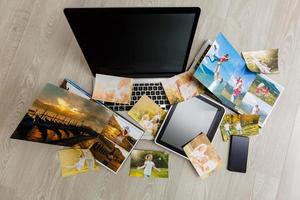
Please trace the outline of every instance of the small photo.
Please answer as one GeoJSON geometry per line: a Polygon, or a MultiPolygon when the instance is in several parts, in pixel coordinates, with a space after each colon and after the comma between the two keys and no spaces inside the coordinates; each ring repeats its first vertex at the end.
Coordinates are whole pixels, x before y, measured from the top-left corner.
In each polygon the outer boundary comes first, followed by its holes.
{"type": "Polygon", "coordinates": [[[107,138],[111,140],[123,148],[127,151],[130,152],[133,147],[136,143],[141,137],[141,130],[140,130],[123,119],[122,118],[115,115],[112,115],[109,120],[109,121],[104,127],[102,130],[101,134],[105,136],[107,138]]]}
{"type": "Polygon", "coordinates": [[[283,87],[273,81],[264,75],[257,75],[255,79],[251,85],[248,91],[263,101],[272,106],[273,106],[283,90],[283,87]]]}
{"type": "Polygon", "coordinates": [[[144,129],[145,132],[142,138],[142,139],[153,140],[159,128],[165,117],[167,112],[161,108],[152,100],[147,96],[143,95],[136,104],[132,107],[128,113],[128,115],[141,125],[144,129]]]}
{"type": "Polygon", "coordinates": [[[181,102],[189,99],[195,96],[197,96],[204,93],[204,86],[199,83],[193,76],[194,71],[187,71],[187,72],[177,75],[163,81],[162,80],[162,85],[163,87],[170,104],[173,104],[181,102]]]}
{"type": "Polygon", "coordinates": [[[91,170],[99,170],[99,164],[95,162],[95,160],[91,152],[87,149],[80,149],[68,148],[70,149],[65,149],[58,151],[59,160],[60,160],[61,175],[64,177],[74,175],[81,173],[87,172],[91,170]]]}
{"type": "Polygon", "coordinates": [[[96,100],[100,100],[105,102],[109,102],[125,104],[129,104],[130,102],[132,91],[133,79],[129,78],[105,75],[100,74],[96,74],[93,93],[92,98],[96,100]]]}
{"type": "Polygon", "coordinates": [[[222,161],[220,157],[214,148],[205,134],[202,133],[199,135],[186,145],[183,148],[190,161],[201,179],[205,179],[207,177],[214,171],[219,168],[223,165],[222,161]]]}
{"type": "Polygon", "coordinates": [[[262,127],[269,114],[272,110],[272,106],[271,106],[257,97],[251,93],[247,92],[243,99],[242,100],[238,108],[238,111],[243,114],[249,114],[258,115],[260,116],[259,121],[259,126],[262,127]]]}
{"type": "Polygon", "coordinates": [[[278,73],[278,49],[271,49],[267,50],[255,51],[242,52],[242,56],[243,56],[247,66],[250,71],[258,73],[270,74],[271,73],[278,73]]]}
{"type": "Polygon", "coordinates": [[[233,114],[229,114],[224,116],[223,120],[220,126],[222,137],[225,142],[229,140],[230,139],[230,135],[241,135],[246,136],[255,135],[259,134],[259,124],[258,126],[259,120],[259,115],[250,115],[244,114],[246,115],[233,114]]]}
{"type": "Polygon", "coordinates": [[[129,173],[130,176],[149,178],[151,177],[158,178],[168,178],[169,174],[168,169],[169,154],[168,153],[163,151],[143,150],[133,150],[131,154],[130,172],[129,173]]]}

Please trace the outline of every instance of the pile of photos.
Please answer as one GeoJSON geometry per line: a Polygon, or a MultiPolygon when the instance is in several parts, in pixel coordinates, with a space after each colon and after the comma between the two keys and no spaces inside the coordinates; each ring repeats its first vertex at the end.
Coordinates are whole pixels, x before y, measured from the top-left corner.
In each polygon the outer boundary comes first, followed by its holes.
{"type": "MultiPolygon", "coordinates": [[[[92,95],[87,92],[71,80],[67,79],[58,87],[48,83],[29,109],[10,138],[71,147],[58,151],[62,176],[68,176],[93,170],[99,170],[99,164],[116,174],[131,153],[130,176],[168,178],[169,155],[166,151],[143,150],[133,150],[140,139],[153,140],[165,118],[167,112],[146,95],[142,96],[129,111],[128,115],[139,124],[140,128],[105,106],[104,102],[110,102],[128,105],[132,99],[133,79],[129,78],[97,74],[92,95]]],[[[278,73],[278,49],[242,53],[243,59],[222,34],[219,33],[214,41],[198,61],[196,65],[185,72],[164,80],[162,84],[170,104],[176,104],[202,94],[207,94],[239,114],[233,114],[225,115],[220,127],[223,140],[228,141],[231,135],[251,136],[259,134],[259,126],[262,127],[281,94],[283,90],[282,86],[269,79],[265,74],[278,73]]],[[[222,160],[210,142],[205,133],[200,134],[182,148],[201,179],[205,178],[214,171],[223,166],[222,160]]]]}

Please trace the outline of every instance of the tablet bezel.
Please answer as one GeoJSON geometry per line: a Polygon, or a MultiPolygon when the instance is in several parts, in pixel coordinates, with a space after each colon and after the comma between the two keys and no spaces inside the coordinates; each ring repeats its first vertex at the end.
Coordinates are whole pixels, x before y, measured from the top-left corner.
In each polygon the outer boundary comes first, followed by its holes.
{"type": "MultiPolygon", "coordinates": [[[[200,95],[193,98],[197,98],[201,101],[203,101],[216,108],[217,108],[217,111],[212,122],[207,134],[206,134],[211,143],[212,142],[215,135],[220,124],[225,113],[225,108],[220,104],[202,95],[200,95]]],[[[184,151],[177,148],[168,143],[161,140],[161,139],[168,124],[177,106],[177,104],[171,106],[163,123],[160,128],[156,137],[154,141],[156,144],[173,152],[187,159],[187,157],[184,151]]],[[[200,133],[202,131],[199,131],[199,135],[200,133]]]]}

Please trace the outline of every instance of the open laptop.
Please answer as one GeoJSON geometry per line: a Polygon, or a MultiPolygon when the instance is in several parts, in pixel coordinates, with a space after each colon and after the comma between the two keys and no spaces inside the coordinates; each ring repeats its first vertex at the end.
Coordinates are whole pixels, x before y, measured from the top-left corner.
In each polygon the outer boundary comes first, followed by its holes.
{"type": "Polygon", "coordinates": [[[146,94],[165,110],[170,106],[160,82],[166,78],[176,75],[185,71],[187,67],[187,63],[190,51],[197,25],[200,13],[200,8],[194,7],[170,7],[166,8],[158,7],[156,8],[65,8],[64,12],[73,32],[93,75],[97,73],[111,75],[129,77],[135,78],[134,81],[132,97],[130,105],[117,104],[104,102],[109,108],[115,111],[125,111],[130,109],[139,99],[142,95],[146,94]]]}

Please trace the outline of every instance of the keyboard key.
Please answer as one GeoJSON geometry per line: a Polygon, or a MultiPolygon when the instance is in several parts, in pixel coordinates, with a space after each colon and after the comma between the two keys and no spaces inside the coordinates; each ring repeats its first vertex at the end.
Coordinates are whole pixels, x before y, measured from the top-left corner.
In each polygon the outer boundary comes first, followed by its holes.
{"type": "Polygon", "coordinates": [[[143,86],[144,86],[144,83],[141,83],[138,85],[143,86]]]}
{"type": "Polygon", "coordinates": [[[130,101],[130,105],[134,105],[134,101],[130,101]]]}
{"type": "Polygon", "coordinates": [[[164,101],[160,100],[162,101],[159,101],[160,104],[164,104],[164,101]]]}
{"type": "Polygon", "coordinates": [[[163,89],[161,85],[160,87],[159,85],[158,90],[162,90],[163,89]]]}
{"type": "Polygon", "coordinates": [[[155,90],[159,89],[155,86],[152,88],[155,90]]]}
{"type": "Polygon", "coordinates": [[[138,92],[136,92],[136,95],[140,95],[141,94],[138,90],[138,92]]]}
{"type": "Polygon", "coordinates": [[[124,111],[125,110],[124,106],[120,106],[119,109],[119,111],[124,111]]]}
{"type": "Polygon", "coordinates": [[[150,86],[153,86],[154,84],[155,83],[150,83],[150,86]]]}
{"type": "Polygon", "coordinates": [[[156,96],[153,96],[152,99],[155,100],[156,100],[156,96]]]}
{"type": "Polygon", "coordinates": [[[142,89],[141,85],[139,88],[138,86],[138,90],[142,90],[142,89]]]}
{"type": "Polygon", "coordinates": [[[149,86],[149,83],[145,83],[145,86],[149,86]]]}
{"type": "Polygon", "coordinates": [[[156,91],[156,95],[159,95],[161,93],[158,91],[156,91]]]}
{"type": "Polygon", "coordinates": [[[132,99],[135,100],[138,98],[135,96],[133,96],[132,99]]]}
{"type": "Polygon", "coordinates": [[[167,96],[162,96],[162,100],[163,98],[165,101],[166,97],[167,96]]]}
{"type": "Polygon", "coordinates": [[[155,103],[158,104],[159,104],[159,101],[155,100],[155,103]]]}
{"type": "Polygon", "coordinates": [[[156,86],[157,84],[157,86],[161,84],[159,83],[155,83],[156,86]]]}
{"type": "Polygon", "coordinates": [[[147,90],[147,87],[143,87],[143,90],[147,90]]]}
{"type": "Polygon", "coordinates": [[[160,100],[161,100],[161,96],[157,96],[157,99],[160,100]]]}
{"type": "Polygon", "coordinates": [[[150,92],[148,91],[146,91],[146,95],[150,95],[150,92]]]}
{"type": "Polygon", "coordinates": [[[155,92],[153,91],[151,91],[151,95],[155,95],[155,92]]]}
{"type": "Polygon", "coordinates": [[[139,87],[134,86],[133,89],[134,90],[136,91],[138,88],[139,87]]]}

